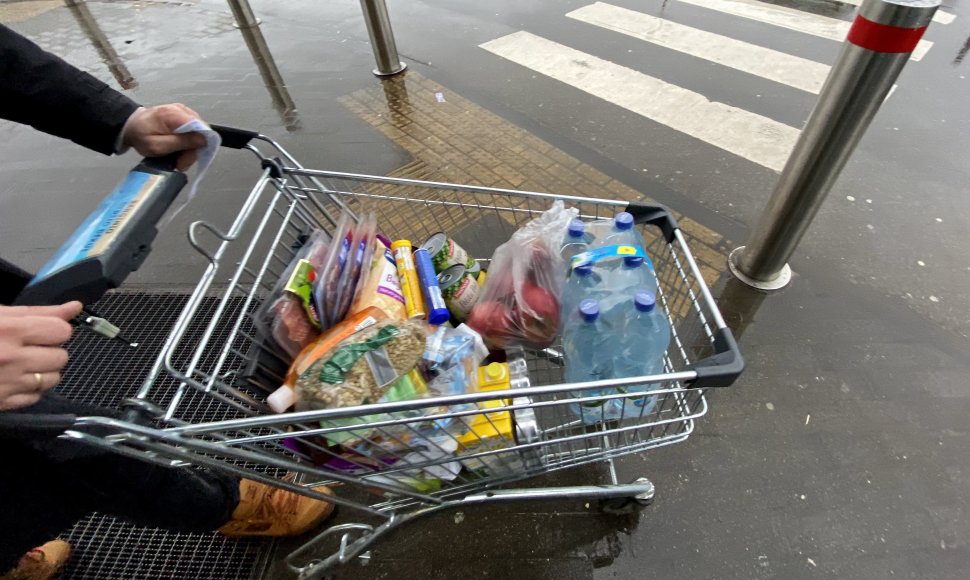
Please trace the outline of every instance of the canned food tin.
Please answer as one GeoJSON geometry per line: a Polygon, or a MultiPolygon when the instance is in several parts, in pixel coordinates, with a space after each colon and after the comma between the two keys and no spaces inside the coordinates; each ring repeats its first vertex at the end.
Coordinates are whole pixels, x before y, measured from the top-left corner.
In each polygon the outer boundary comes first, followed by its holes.
{"type": "Polygon", "coordinates": [[[467,268],[471,267],[475,262],[465,250],[452,239],[447,236],[444,232],[439,232],[432,235],[421,247],[429,252],[436,272],[440,273],[452,266],[457,265],[461,265],[467,268]]]}
{"type": "Polygon", "coordinates": [[[476,260],[472,259],[471,261],[472,265],[466,268],[466,273],[472,276],[477,278],[478,274],[481,272],[481,264],[476,260]]]}
{"type": "Polygon", "coordinates": [[[464,321],[480,297],[481,289],[474,277],[468,274],[465,267],[461,265],[456,265],[448,268],[438,275],[438,281],[446,304],[453,317],[460,321],[464,321]]]}

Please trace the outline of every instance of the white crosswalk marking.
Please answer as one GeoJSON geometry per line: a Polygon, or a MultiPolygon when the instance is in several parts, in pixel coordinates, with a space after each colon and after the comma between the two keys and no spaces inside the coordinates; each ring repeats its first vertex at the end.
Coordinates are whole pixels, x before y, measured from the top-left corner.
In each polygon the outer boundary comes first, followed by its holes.
{"type": "MultiPolygon", "coordinates": [[[[938,9],[933,18],[933,21],[944,25],[952,23],[957,18],[954,14],[947,12],[938,9]]],[[[836,0],[841,3],[857,6],[861,5],[862,0],[836,0]]]]}
{"type": "MultiPolygon", "coordinates": [[[[794,9],[751,0],[678,0],[684,3],[773,25],[840,42],[844,41],[851,26],[850,22],[804,12],[794,9]]],[[[920,40],[910,59],[917,62],[922,59],[932,46],[932,41],[920,40]]]]}
{"type": "Polygon", "coordinates": [[[806,91],[817,94],[821,88],[831,67],[820,63],[676,23],[624,8],[601,2],[597,2],[568,13],[568,17],[633,37],[806,91]]]}
{"type": "Polygon", "coordinates": [[[799,133],[798,129],[742,109],[709,100],[702,95],[524,31],[520,31],[485,43],[481,47],[495,54],[691,136],[779,172],[789,156],[799,133]]]}

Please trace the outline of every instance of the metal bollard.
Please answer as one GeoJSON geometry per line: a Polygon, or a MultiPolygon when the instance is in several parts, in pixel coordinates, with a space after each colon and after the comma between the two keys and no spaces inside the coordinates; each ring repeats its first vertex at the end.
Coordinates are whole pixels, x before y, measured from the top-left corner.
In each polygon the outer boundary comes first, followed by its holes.
{"type": "Polygon", "coordinates": [[[227,0],[234,18],[236,27],[240,29],[248,28],[252,28],[260,25],[260,21],[255,15],[250,5],[248,0],[227,0]]]}
{"type": "Polygon", "coordinates": [[[385,0],[360,0],[365,20],[377,66],[372,72],[377,76],[390,76],[401,72],[406,69],[406,64],[400,61],[390,22],[385,0]]]}
{"type": "Polygon", "coordinates": [[[777,290],[787,285],[791,278],[791,270],[787,263],[855,147],[891,88],[940,4],[941,0],[864,0],[849,31],[841,53],[825,83],[814,108],[779,178],[767,206],[753,230],[746,245],[736,248],[729,257],[729,267],[735,276],[751,286],[764,290],[777,290]]]}

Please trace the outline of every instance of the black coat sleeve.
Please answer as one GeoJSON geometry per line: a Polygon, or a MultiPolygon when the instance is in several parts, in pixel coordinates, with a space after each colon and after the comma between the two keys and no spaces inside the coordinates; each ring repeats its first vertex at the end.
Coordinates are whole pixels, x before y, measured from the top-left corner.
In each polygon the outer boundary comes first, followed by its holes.
{"type": "Polygon", "coordinates": [[[113,153],[115,142],[127,119],[138,107],[137,103],[89,74],[79,70],[5,26],[0,25],[0,117],[20,123],[28,124],[39,130],[60,137],[69,139],[87,148],[109,155],[113,153]]]}

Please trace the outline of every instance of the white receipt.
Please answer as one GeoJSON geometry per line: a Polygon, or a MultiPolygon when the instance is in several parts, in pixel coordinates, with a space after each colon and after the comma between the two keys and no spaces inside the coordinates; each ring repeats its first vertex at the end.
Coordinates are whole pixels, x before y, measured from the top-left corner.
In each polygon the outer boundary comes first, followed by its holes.
{"type": "Polygon", "coordinates": [[[197,132],[203,135],[206,141],[205,146],[197,150],[196,175],[191,181],[188,195],[182,203],[161,219],[157,227],[159,231],[169,224],[180,211],[193,200],[196,195],[198,187],[215,157],[221,144],[221,136],[201,120],[195,119],[184,124],[176,129],[173,133],[178,134],[197,132]]]}

